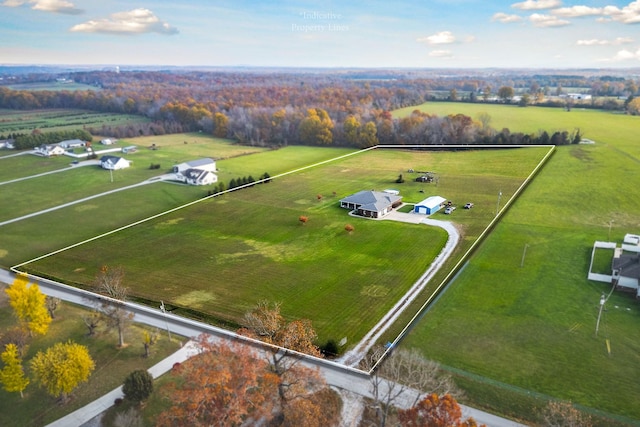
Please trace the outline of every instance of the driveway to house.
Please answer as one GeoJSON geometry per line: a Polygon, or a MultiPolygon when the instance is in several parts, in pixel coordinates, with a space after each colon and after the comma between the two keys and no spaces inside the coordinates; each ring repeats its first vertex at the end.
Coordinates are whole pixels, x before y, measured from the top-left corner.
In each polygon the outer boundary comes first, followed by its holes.
{"type": "Polygon", "coordinates": [[[404,213],[394,210],[380,220],[388,220],[404,222],[416,224],[424,224],[441,228],[445,230],[449,236],[446,244],[427,270],[402,298],[392,308],[363,338],[354,348],[346,352],[339,360],[340,362],[350,366],[355,366],[367,353],[370,349],[386,331],[423,290],[432,278],[439,270],[447,259],[451,256],[460,239],[460,235],[458,231],[452,223],[447,221],[433,220],[420,214],[412,213],[404,213]]]}
{"type": "MultiPolygon", "coordinates": [[[[95,166],[100,164],[99,160],[88,160],[86,161],[76,163],[78,164],[71,163],[69,168],[59,169],[51,171],[29,176],[2,182],[0,182],[0,186],[2,185],[9,184],[30,179],[48,175],[67,171],[71,168],[86,166],[95,166]]],[[[20,153],[15,155],[7,156],[4,157],[11,157],[25,154],[29,153],[20,153]]]]}
{"type": "MultiPolygon", "coordinates": [[[[191,338],[206,334],[215,339],[234,340],[250,346],[258,351],[264,351],[267,345],[259,341],[251,339],[217,327],[168,313],[164,313],[158,308],[152,308],[128,302],[124,302],[125,307],[134,314],[134,321],[155,327],[162,331],[168,331],[181,336],[191,338]]],[[[289,351],[295,357],[300,359],[299,364],[321,371],[328,385],[366,397],[372,397],[371,379],[368,373],[336,362],[289,351]]],[[[36,282],[44,294],[77,304],[91,308],[108,298],[104,296],[66,285],[47,279],[30,277],[30,282],[36,282]]],[[[117,389],[51,425],[52,426],[81,425],[109,408],[122,390],[117,389]]],[[[527,427],[523,425],[461,404],[463,417],[473,417],[478,423],[485,424],[489,427],[527,427]]],[[[415,400],[418,391],[407,388],[397,400],[397,405],[402,408],[410,407],[415,400]]],[[[182,361],[194,353],[185,349],[162,362],[164,372],[170,369],[174,361],[182,361]]],[[[0,268],[0,282],[10,284],[15,278],[15,273],[0,268]]],[[[162,373],[156,368],[153,373],[155,377],[162,373]]]]}
{"type": "MultiPolygon", "coordinates": [[[[63,204],[15,218],[1,222],[0,223],[0,227],[11,223],[16,222],[67,207],[107,195],[157,182],[170,181],[175,179],[175,174],[170,173],[150,178],[142,182],[123,187],[90,196],[63,204]]],[[[1,183],[0,185],[50,174],[68,170],[69,169],[64,169],[44,173],[1,183]]],[[[83,163],[92,162],[94,161],[80,162],[77,166],[91,166],[83,163]]]]}

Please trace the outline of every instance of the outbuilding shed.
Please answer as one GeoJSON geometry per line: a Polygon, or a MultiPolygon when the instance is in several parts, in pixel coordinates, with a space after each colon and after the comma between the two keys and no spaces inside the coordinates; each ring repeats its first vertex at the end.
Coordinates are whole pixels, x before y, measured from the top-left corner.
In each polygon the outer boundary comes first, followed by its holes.
{"type": "Polygon", "coordinates": [[[419,214],[423,214],[430,215],[438,211],[443,205],[447,200],[440,196],[430,196],[414,206],[414,212],[419,214]]]}

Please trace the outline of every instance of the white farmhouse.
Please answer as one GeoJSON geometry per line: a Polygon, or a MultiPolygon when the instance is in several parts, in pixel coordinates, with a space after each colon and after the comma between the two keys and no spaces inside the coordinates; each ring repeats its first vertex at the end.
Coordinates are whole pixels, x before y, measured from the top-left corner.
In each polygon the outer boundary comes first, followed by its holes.
{"type": "Polygon", "coordinates": [[[203,158],[179,164],[173,166],[173,173],[182,173],[188,169],[198,169],[207,171],[212,172],[216,172],[216,163],[214,159],[208,158],[203,158]]]}
{"type": "Polygon", "coordinates": [[[183,176],[186,183],[192,185],[209,185],[217,182],[217,175],[209,171],[198,169],[191,168],[186,170],[181,173],[181,176],[183,176]]]}
{"type": "Polygon", "coordinates": [[[34,149],[35,154],[41,155],[47,157],[62,155],[66,152],[64,148],[56,144],[48,144],[46,145],[42,145],[34,149]]]}
{"type": "Polygon", "coordinates": [[[130,166],[130,161],[118,156],[104,155],[100,160],[100,165],[103,169],[112,170],[117,170],[126,168],[130,166]]]}

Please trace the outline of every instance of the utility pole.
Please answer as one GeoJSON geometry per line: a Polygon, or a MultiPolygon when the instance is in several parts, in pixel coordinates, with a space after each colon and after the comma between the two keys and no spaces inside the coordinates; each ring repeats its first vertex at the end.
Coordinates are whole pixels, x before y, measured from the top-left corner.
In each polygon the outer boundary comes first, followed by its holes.
{"type": "Polygon", "coordinates": [[[600,320],[604,305],[606,301],[605,295],[604,293],[601,295],[599,312],[597,320],[595,332],[597,338],[598,333],[600,320]]]}
{"type": "Polygon", "coordinates": [[[165,306],[162,300],[161,301],[160,309],[164,315],[167,329],[169,340],[170,342],[171,340],[171,335],[168,322],[165,306]]]}
{"type": "Polygon", "coordinates": [[[609,222],[608,233],[608,241],[610,241],[610,237],[612,225],[613,221],[614,222],[612,218],[609,222]]]}
{"type": "Polygon", "coordinates": [[[527,244],[525,244],[522,257],[521,263],[520,267],[523,267],[525,259],[527,249],[529,245],[527,244]]]}

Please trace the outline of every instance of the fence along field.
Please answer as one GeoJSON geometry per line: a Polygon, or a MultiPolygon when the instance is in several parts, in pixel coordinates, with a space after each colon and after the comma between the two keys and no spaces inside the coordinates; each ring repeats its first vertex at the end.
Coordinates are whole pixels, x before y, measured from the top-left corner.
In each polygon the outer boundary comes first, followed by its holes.
{"type": "MultiPolygon", "coordinates": [[[[405,345],[420,348],[426,355],[447,365],[497,381],[624,417],[623,425],[636,425],[640,419],[640,383],[636,380],[640,357],[638,303],[628,294],[613,292],[599,334],[594,334],[600,294],[610,292],[610,286],[586,280],[594,240],[608,240],[611,219],[611,240],[620,242],[625,233],[639,233],[638,216],[640,205],[637,182],[640,177],[640,146],[636,143],[640,118],[598,111],[565,111],[544,108],[432,103],[424,106],[432,112],[442,114],[481,108],[494,118],[496,127],[507,121],[523,122],[531,130],[553,127],[580,127],[585,137],[594,140],[596,144],[560,147],[542,171],[510,210],[447,292],[407,338],[405,345]],[[611,355],[607,353],[606,339],[612,347],[611,355]]],[[[521,404],[525,395],[481,383],[470,385],[466,393],[471,401],[497,408],[504,413],[523,414],[527,411],[535,420],[535,404],[545,404],[539,401],[521,404]],[[499,399],[485,399],[489,388],[503,394],[499,399]]]]}
{"type": "MultiPolygon", "coordinates": [[[[459,210],[466,237],[471,242],[495,215],[495,199],[500,187],[506,200],[549,149],[528,148],[515,150],[439,153],[378,150],[300,172],[253,187],[212,199],[25,266],[31,271],[57,277],[72,283],[90,283],[101,264],[124,265],[133,295],[155,302],[159,293],[179,313],[189,308],[235,327],[243,313],[261,299],[280,301],[288,318],[311,318],[320,336],[320,343],[345,338],[353,344],[390,308],[423,273],[445,243],[446,235],[442,230],[428,226],[350,218],[338,205],[339,199],[362,189],[394,187],[397,176],[408,169],[443,168],[438,188],[414,182],[410,175],[399,188],[407,201],[417,203],[431,193],[443,193],[461,205],[472,199],[477,204],[472,211],[459,210]],[[348,222],[355,227],[354,233],[347,233],[344,228],[348,222]],[[310,220],[304,226],[297,220],[302,214],[310,220]],[[504,162],[487,161],[496,156],[504,162]]],[[[248,157],[276,156],[278,150],[248,157]]],[[[246,158],[235,158],[229,162],[243,163],[246,158]]]]}

